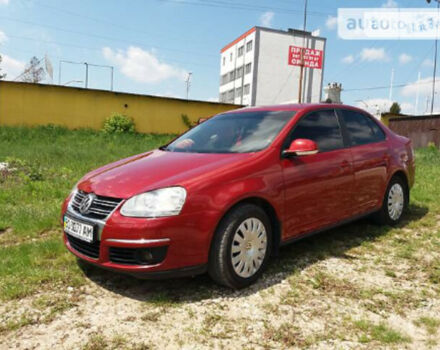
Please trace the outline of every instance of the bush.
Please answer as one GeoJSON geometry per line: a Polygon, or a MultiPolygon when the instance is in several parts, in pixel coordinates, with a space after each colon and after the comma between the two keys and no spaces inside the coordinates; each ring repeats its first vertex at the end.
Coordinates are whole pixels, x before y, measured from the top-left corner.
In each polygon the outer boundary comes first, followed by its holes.
{"type": "Polygon", "coordinates": [[[125,115],[121,114],[114,114],[105,120],[102,130],[106,133],[110,134],[117,133],[135,133],[135,125],[133,120],[125,115]]]}
{"type": "Polygon", "coordinates": [[[181,114],[181,118],[183,123],[189,128],[191,128],[195,126],[197,124],[192,122],[191,121],[188,116],[188,115],[185,114],[181,114]]]}

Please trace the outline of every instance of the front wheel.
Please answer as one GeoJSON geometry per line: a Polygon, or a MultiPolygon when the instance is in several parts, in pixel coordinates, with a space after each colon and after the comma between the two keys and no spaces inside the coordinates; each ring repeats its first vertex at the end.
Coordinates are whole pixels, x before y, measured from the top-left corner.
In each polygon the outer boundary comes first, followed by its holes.
{"type": "Polygon", "coordinates": [[[408,200],[409,202],[407,187],[406,183],[399,177],[393,177],[388,185],[382,205],[381,209],[376,213],[373,216],[374,221],[379,224],[391,225],[395,225],[400,222],[403,215],[408,206],[408,200]]]}
{"type": "Polygon", "coordinates": [[[222,221],[216,231],[211,248],[209,262],[209,273],[212,279],[220,284],[233,288],[242,288],[247,286],[254,282],[261,274],[266,265],[269,258],[272,244],[272,234],[270,222],[266,214],[260,207],[250,204],[244,204],[233,209],[222,221]]]}

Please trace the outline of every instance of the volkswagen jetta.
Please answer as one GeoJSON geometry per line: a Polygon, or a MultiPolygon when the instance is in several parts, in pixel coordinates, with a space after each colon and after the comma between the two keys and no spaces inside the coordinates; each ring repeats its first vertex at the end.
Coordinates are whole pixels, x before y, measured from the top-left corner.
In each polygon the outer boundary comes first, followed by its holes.
{"type": "Polygon", "coordinates": [[[407,207],[415,171],[412,147],[409,139],[397,135],[363,110],[343,105],[317,104],[313,105],[287,105],[242,109],[217,115],[203,122],[163,147],[104,166],[85,175],[78,183],[63,204],[62,217],[65,244],[70,251],[81,259],[101,267],[147,278],[192,275],[208,272],[216,282],[234,288],[246,287],[260,276],[269,260],[281,246],[324,230],[368,215],[379,223],[390,225],[398,223],[407,207]]]}

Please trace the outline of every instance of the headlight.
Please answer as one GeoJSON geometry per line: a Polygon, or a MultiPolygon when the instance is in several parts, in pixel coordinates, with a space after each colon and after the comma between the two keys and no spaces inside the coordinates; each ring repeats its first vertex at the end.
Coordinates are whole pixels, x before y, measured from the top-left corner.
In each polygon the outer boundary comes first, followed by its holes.
{"type": "Polygon", "coordinates": [[[186,190],[181,187],[170,187],[156,190],[137,195],[131,198],[125,202],[121,209],[121,215],[129,217],[150,217],[152,218],[157,217],[174,216],[179,214],[185,202],[186,196],[186,190]]]}

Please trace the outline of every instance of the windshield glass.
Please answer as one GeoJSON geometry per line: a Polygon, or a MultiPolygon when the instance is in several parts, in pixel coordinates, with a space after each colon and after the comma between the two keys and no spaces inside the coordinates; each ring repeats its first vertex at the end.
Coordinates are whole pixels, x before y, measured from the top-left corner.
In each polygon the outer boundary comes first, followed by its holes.
{"type": "Polygon", "coordinates": [[[256,112],[247,112],[223,114],[214,117],[204,122],[186,133],[167,146],[164,150],[175,152],[216,153],[239,153],[256,152],[268,147],[282,129],[294,115],[295,111],[260,111],[256,112]]]}

